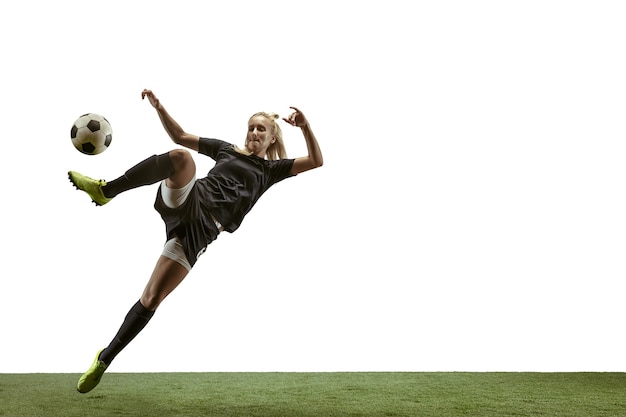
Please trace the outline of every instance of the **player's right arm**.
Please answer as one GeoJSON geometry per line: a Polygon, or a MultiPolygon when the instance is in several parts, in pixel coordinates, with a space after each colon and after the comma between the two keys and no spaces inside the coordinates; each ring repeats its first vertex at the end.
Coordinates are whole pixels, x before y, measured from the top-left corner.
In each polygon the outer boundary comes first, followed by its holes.
{"type": "Polygon", "coordinates": [[[164,127],[169,136],[175,143],[196,151],[199,149],[199,136],[185,132],[182,128],[169,114],[163,107],[158,99],[151,90],[145,89],[142,92],[142,99],[147,97],[151,105],[155,108],[164,127]]]}

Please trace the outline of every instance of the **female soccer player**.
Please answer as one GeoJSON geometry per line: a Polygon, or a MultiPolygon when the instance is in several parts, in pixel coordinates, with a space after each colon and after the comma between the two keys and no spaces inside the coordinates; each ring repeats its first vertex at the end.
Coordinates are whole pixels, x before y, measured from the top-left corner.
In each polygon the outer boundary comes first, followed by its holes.
{"type": "Polygon", "coordinates": [[[99,351],[89,370],[79,379],[77,388],[80,393],[87,393],[97,385],[105,371],[116,356],[146,325],[160,304],[183,280],[210,243],[223,231],[234,232],[262,194],[275,183],[308,170],[322,166],[323,160],[320,148],[305,116],[299,109],[292,107],[293,113],[283,120],[293,126],[301,128],[309,155],[293,159],[287,159],[280,126],[275,122],[279,115],[263,112],[254,114],[249,120],[245,146],[241,148],[220,140],[204,138],[188,133],[171,117],[151,90],[142,90],[142,99],[147,98],[156,111],[166,131],[175,143],[215,159],[215,165],[205,177],[196,180],[196,167],[190,152],[184,149],[176,149],[164,154],[151,156],[128,170],[124,175],[112,181],[96,180],[73,171],[69,171],[69,178],[76,188],[87,193],[97,206],[105,205],[118,194],[131,189],[160,182],[154,206],[166,225],[166,243],[140,299],[129,311],[118,332],[107,347],[99,351]]]}

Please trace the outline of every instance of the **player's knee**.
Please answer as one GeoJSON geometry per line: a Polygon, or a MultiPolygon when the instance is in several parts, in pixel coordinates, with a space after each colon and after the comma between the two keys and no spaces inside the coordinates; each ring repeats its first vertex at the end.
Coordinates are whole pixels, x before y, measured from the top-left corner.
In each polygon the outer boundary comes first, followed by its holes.
{"type": "Polygon", "coordinates": [[[171,188],[181,188],[188,184],[194,177],[196,173],[196,167],[192,156],[187,150],[181,149],[169,151],[169,156],[172,166],[172,172],[169,178],[169,183],[166,185],[171,188]]]}
{"type": "Polygon", "coordinates": [[[194,162],[190,152],[184,149],[177,149],[169,152],[170,159],[176,171],[186,168],[189,164],[193,164],[194,162]]]}
{"type": "Polygon", "coordinates": [[[140,300],[141,303],[147,310],[154,311],[156,310],[162,301],[162,297],[161,297],[157,294],[148,292],[144,292],[140,300]]]}

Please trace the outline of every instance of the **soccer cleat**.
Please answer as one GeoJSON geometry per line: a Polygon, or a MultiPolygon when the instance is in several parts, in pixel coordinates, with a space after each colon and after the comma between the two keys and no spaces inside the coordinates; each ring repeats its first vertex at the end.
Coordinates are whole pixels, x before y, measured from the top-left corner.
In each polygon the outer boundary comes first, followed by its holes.
{"type": "Polygon", "coordinates": [[[95,180],[91,178],[74,171],[69,171],[68,174],[69,179],[76,188],[85,192],[90,196],[92,200],[97,206],[101,206],[109,202],[112,198],[105,197],[101,188],[106,185],[106,181],[102,180],[95,180]]]}
{"type": "Polygon", "coordinates": [[[86,393],[90,391],[97,386],[101,378],[108,366],[104,362],[99,360],[99,356],[104,349],[101,349],[97,354],[95,359],[88,371],[84,373],[81,377],[78,382],[77,387],[78,392],[82,393],[86,393]]]}

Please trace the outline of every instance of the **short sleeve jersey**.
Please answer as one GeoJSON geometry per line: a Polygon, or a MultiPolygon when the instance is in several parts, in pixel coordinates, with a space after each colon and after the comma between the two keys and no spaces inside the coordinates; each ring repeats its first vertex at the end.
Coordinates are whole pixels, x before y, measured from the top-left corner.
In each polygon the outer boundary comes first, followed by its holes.
{"type": "Polygon", "coordinates": [[[232,144],[216,139],[200,138],[199,153],[206,155],[215,160],[215,165],[204,178],[200,178],[197,183],[200,193],[207,204],[207,208],[216,218],[228,232],[234,232],[240,225],[244,218],[264,192],[268,190],[273,184],[292,176],[291,171],[294,161],[293,159],[283,159],[270,161],[253,155],[247,156],[235,151],[232,144]]]}
{"type": "Polygon", "coordinates": [[[190,195],[182,206],[172,209],[164,205],[159,188],[154,207],[160,214],[166,226],[167,240],[175,236],[180,237],[189,262],[193,265],[209,243],[216,238],[218,232],[212,218],[220,222],[226,232],[234,232],[241,224],[244,218],[261,196],[274,184],[293,175],[291,171],[295,159],[268,160],[252,155],[248,156],[238,153],[232,144],[218,139],[200,138],[199,145],[199,153],[211,157],[216,163],[205,177],[197,179],[190,195]]]}

